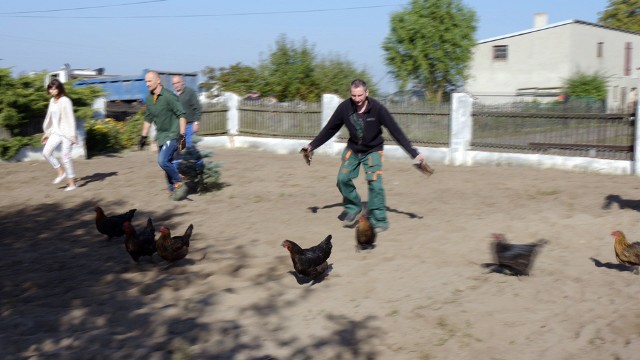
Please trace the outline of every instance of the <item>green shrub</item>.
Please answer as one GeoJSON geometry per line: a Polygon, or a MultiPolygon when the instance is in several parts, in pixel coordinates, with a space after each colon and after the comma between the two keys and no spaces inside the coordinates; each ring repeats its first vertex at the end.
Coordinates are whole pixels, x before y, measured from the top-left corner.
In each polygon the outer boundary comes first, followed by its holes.
{"type": "Polygon", "coordinates": [[[9,160],[16,156],[21,149],[26,146],[39,147],[41,146],[40,140],[43,134],[36,134],[36,135],[24,137],[18,136],[8,139],[4,139],[0,140],[0,157],[4,160],[9,160]]]}
{"type": "Polygon", "coordinates": [[[112,119],[98,120],[90,120],[85,123],[87,155],[90,158],[96,155],[120,151],[137,145],[141,131],[144,118],[143,113],[141,112],[123,122],[117,121],[112,119]]]}
{"type": "Polygon", "coordinates": [[[119,152],[122,148],[120,138],[121,127],[116,121],[109,119],[103,120],[90,120],[85,122],[87,156],[90,158],[96,155],[113,152],[119,152]]]}
{"type": "Polygon", "coordinates": [[[138,145],[139,140],[144,120],[144,112],[139,112],[128,119],[124,123],[124,130],[121,134],[122,136],[122,140],[121,142],[124,148],[130,148],[138,145]]]}

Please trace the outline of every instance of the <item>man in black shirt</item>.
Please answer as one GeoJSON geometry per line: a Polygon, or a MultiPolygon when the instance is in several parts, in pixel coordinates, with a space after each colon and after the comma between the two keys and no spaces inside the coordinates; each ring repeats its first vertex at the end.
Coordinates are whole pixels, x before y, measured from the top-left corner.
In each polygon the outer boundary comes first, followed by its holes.
{"type": "Polygon", "coordinates": [[[321,146],[339,131],[343,125],[347,127],[349,134],[347,145],[342,154],[342,161],[337,180],[337,186],[343,197],[344,210],[338,218],[347,226],[352,226],[357,220],[358,216],[362,211],[362,203],[353,181],[359,174],[360,165],[363,165],[368,185],[368,193],[367,210],[370,221],[377,233],[388,229],[389,225],[386,213],[386,203],[384,189],[382,182],[382,169],[384,140],[382,134],[382,125],[386,128],[398,143],[414,159],[422,163],[425,158],[412,145],[386,108],[376,100],[368,97],[368,91],[366,83],[362,80],[357,79],[351,82],[350,89],[351,98],[344,101],[339,105],[325,126],[315,138],[305,148],[309,152],[321,146]]]}

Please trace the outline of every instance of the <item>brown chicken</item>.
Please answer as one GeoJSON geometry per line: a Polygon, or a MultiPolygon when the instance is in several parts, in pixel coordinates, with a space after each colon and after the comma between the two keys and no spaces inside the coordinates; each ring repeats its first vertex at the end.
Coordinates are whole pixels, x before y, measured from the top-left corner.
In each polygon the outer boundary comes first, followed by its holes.
{"type": "Polygon", "coordinates": [[[189,251],[190,239],[193,230],[193,226],[191,223],[185,232],[183,236],[171,236],[171,233],[169,229],[163,226],[160,227],[160,235],[156,241],[156,250],[159,256],[164,260],[170,263],[172,263],[181,259],[185,258],[189,251]]]}
{"type": "Polygon", "coordinates": [[[292,241],[288,240],[284,240],[281,245],[289,251],[293,263],[294,269],[298,274],[312,279],[316,279],[328,270],[328,265],[327,261],[331,254],[332,246],[331,240],[333,235],[328,235],[324,240],[317,245],[303,250],[299,245],[292,241]]]}
{"type": "Polygon", "coordinates": [[[375,246],[376,234],[373,227],[369,221],[368,217],[364,212],[359,215],[358,222],[356,226],[356,243],[357,241],[356,249],[358,250],[373,249],[375,246]]]}
{"type": "Polygon", "coordinates": [[[618,262],[627,265],[640,265],[640,242],[629,243],[626,238],[623,232],[618,230],[614,230],[611,234],[614,238],[614,248],[616,256],[618,262]]]}
{"type": "Polygon", "coordinates": [[[493,271],[515,276],[528,275],[530,271],[538,251],[538,248],[549,242],[544,239],[538,240],[537,242],[526,244],[512,244],[508,242],[503,234],[492,234],[494,240],[492,244],[492,248],[495,264],[493,271]]]}
{"type": "Polygon", "coordinates": [[[155,234],[155,229],[151,219],[149,216],[146,226],[139,232],[136,231],[130,221],[124,221],[123,228],[125,235],[125,248],[135,262],[139,262],[140,256],[147,256],[151,257],[156,251],[155,234]]]}
{"type": "Polygon", "coordinates": [[[132,209],[125,213],[117,215],[110,216],[106,216],[103,210],[99,205],[95,207],[96,216],[95,221],[97,230],[101,233],[107,236],[107,240],[110,241],[114,237],[119,237],[124,235],[123,225],[125,221],[131,222],[137,209],[132,209]]]}

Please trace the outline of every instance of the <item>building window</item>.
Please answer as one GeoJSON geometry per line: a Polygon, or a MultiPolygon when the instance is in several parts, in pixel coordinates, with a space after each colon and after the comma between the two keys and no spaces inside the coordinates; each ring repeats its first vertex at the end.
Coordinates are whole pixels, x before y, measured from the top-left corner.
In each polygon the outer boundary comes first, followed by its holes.
{"type": "Polygon", "coordinates": [[[603,49],[604,43],[602,42],[598,42],[597,45],[597,57],[599,58],[603,57],[603,49]]]}
{"type": "Polygon", "coordinates": [[[493,60],[507,60],[508,58],[508,46],[506,45],[495,45],[497,46],[493,46],[493,60]]]}
{"type": "Polygon", "coordinates": [[[624,57],[624,67],[623,72],[624,76],[630,76],[631,74],[632,53],[632,43],[630,42],[626,42],[625,44],[624,57]]]}

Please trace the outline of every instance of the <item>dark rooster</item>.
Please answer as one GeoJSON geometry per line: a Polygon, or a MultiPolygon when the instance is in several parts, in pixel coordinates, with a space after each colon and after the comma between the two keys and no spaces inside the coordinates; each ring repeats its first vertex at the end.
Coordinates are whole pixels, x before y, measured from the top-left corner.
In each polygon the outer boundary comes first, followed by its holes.
{"type": "Polygon", "coordinates": [[[629,243],[626,238],[623,232],[618,230],[614,230],[611,234],[614,238],[614,248],[616,257],[619,263],[627,265],[633,265],[635,266],[640,265],[640,242],[629,243]]]}
{"type": "Polygon", "coordinates": [[[156,252],[155,231],[151,218],[149,216],[146,226],[139,232],[136,231],[130,221],[124,221],[123,228],[125,235],[125,248],[135,262],[139,262],[141,256],[151,256],[156,252]]]}
{"type": "Polygon", "coordinates": [[[515,276],[528,275],[538,251],[539,247],[549,242],[543,238],[534,243],[524,244],[512,244],[508,242],[503,234],[493,234],[494,241],[491,245],[495,263],[497,264],[492,264],[492,271],[515,276]]]}
{"type": "Polygon", "coordinates": [[[101,233],[107,236],[107,240],[110,241],[114,237],[119,237],[124,235],[123,225],[125,221],[131,222],[137,209],[132,209],[125,213],[117,215],[110,216],[106,216],[103,210],[99,205],[95,207],[96,216],[95,221],[97,230],[101,233]]]}
{"type": "Polygon", "coordinates": [[[331,254],[332,246],[331,240],[333,235],[328,235],[323,241],[316,245],[307,249],[302,249],[299,245],[292,241],[288,240],[284,240],[281,245],[289,251],[293,263],[294,269],[298,274],[311,279],[316,279],[328,270],[328,265],[327,261],[331,254]]]}
{"type": "Polygon", "coordinates": [[[373,249],[375,246],[376,234],[373,227],[369,221],[367,216],[364,212],[359,215],[358,223],[356,226],[356,243],[357,241],[356,250],[373,249]]]}
{"type": "Polygon", "coordinates": [[[185,232],[183,236],[171,236],[171,233],[169,229],[163,226],[160,227],[160,235],[156,241],[156,250],[159,256],[164,260],[170,263],[175,262],[186,257],[189,251],[190,239],[193,230],[193,226],[191,223],[185,232]]]}

